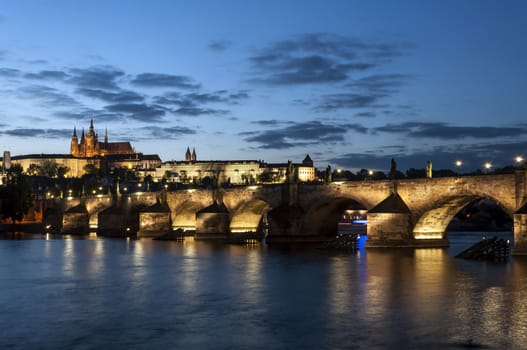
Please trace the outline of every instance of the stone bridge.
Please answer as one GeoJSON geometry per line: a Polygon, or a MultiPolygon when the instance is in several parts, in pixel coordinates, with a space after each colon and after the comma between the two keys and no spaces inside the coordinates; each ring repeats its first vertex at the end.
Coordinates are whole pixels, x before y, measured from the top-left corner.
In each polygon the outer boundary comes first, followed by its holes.
{"type": "Polygon", "coordinates": [[[167,192],[132,194],[124,195],[120,198],[101,196],[93,198],[62,200],[61,206],[65,216],[70,210],[75,216],[75,207],[84,206],[81,211],[91,227],[100,227],[101,214],[111,206],[120,206],[127,215],[135,215],[136,229],[141,232],[143,222],[165,222],[170,228],[195,231],[196,237],[221,238],[266,229],[268,242],[293,241],[315,241],[336,235],[338,221],[345,210],[350,208],[367,210],[367,229],[368,237],[367,246],[447,246],[446,228],[453,218],[464,206],[478,199],[487,198],[498,204],[514,221],[514,254],[527,253],[527,171],[521,170],[511,174],[450,177],[430,179],[408,179],[398,180],[333,182],[328,184],[301,184],[265,185],[236,187],[219,190],[189,189],[167,192]],[[165,210],[156,209],[155,219],[149,218],[149,208],[160,202],[165,203],[165,210]]]}

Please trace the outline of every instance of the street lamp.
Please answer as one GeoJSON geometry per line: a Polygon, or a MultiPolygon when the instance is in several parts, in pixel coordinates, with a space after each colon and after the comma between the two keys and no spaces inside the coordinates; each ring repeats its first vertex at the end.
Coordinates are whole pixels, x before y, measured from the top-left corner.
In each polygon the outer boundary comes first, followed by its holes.
{"type": "Polygon", "coordinates": [[[458,175],[460,175],[460,171],[463,164],[464,163],[460,160],[456,160],[455,163],[455,164],[457,171],[458,175]]]}
{"type": "Polygon", "coordinates": [[[516,156],[515,159],[516,163],[520,164],[523,163],[524,159],[522,156],[516,156]]]}
{"type": "Polygon", "coordinates": [[[490,162],[486,162],[484,165],[484,166],[487,171],[491,169],[492,165],[490,162]]]}

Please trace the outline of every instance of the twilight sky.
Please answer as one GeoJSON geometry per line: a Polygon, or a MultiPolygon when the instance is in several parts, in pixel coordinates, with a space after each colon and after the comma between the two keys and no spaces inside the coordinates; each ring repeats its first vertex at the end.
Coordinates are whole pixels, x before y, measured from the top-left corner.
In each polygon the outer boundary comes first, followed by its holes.
{"type": "Polygon", "coordinates": [[[387,170],[394,156],[400,170],[425,167],[426,160],[432,160],[435,169],[454,168],[454,160],[462,159],[464,171],[480,168],[488,160],[496,167],[512,164],[516,155],[527,156],[527,1],[349,1],[272,1],[86,0],[48,1],[0,0],[0,145],[15,155],[35,153],[68,153],[73,127],[87,128],[92,117],[101,140],[107,127],[110,141],[131,141],[138,152],[159,154],[163,161],[184,159],[186,146],[195,147],[199,160],[253,159],[271,162],[301,161],[308,152],[319,169],[330,165],[356,171],[361,168],[387,170]]]}

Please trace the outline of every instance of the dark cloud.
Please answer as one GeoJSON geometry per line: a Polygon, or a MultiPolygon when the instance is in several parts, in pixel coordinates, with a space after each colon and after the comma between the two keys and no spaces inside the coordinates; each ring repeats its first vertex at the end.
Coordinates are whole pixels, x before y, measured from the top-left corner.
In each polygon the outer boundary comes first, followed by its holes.
{"type": "Polygon", "coordinates": [[[19,97],[26,99],[38,99],[42,101],[45,105],[50,107],[63,106],[77,106],[80,104],[75,99],[68,95],[56,89],[47,86],[39,85],[28,85],[18,89],[18,93],[19,97]]]}
{"type": "Polygon", "coordinates": [[[94,89],[80,88],[76,90],[77,93],[88,97],[95,98],[102,100],[106,102],[115,103],[122,103],[141,102],[145,99],[143,96],[133,91],[127,90],[109,91],[98,89],[94,89]]]}
{"type": "Polygon", "coordinates": [[[32,60],[22,60],[22,62],[33,65],[42,65],[50,63],[46,60],[42,59],[34,59],[32,60]]]}
{"type": "Polygon", "coordinates": [[[229,48],[232,44],[230,41],[226,40],[213,40],[215,41],[211,41],[208,45],[208,49],[214,51],[224,51],[229,48]]]}
{"type": "Polygon", "coordinates": [[[222,109],[203,107],[203,105],[220,103],[234,105],[232,104],[237,104],[241,101],[249,98],[247,91],[243,90],[235,92],[230,92],[226,90],[221,90],[210,93],[194,93],[182,94],[177,92],[173,92],[154,98],[155,103],[167,106],[178,106],[179,108],[171,110],[176,114],[189,116],[210,115],[224,115],[229,113],[229,111],[222,109]]]}
{"type": "Polygon", "coordinates": [[[229,111],[225,110],[213,109],[209,108],[193,107],[181,107],[172,111],[174,114],[188,116],[212,115],[224,115],[229,113],[229,111]]]}
{"type": "Polygon", "coordinates": [[[81,121],[86,121],[87,124],[90,118],[94,118],[97,122],[122,122],[126,121],[125,116],[119,113],[110,112],[103,110],[86,109],[82,109],[78,111],[67,110],[59,111],[53,113],[53,116],[63,119],[70,120],[75,122],[75,124],[81,121]]]}
{"type": "Polygon", "coordinates": [[[140,130],[148,137],[155,139],[172,139],[170,140],[180,139],[182,136],[196,134],[196,131],[186,127],[172,126],[174,127],[145,127],[140,130]]]}
{"type": "Polygon", "coordinates": [[[27,128],[17,128],[3,131],[2,134],[8,136],[20,137],[27,138],[31,137],[53,139],[62,139],[67,138],[71,136],[71,130],[59,129],[49,129],[27,128]]]}
{"type": "Polygon", "coordinates": [[[369,118],[374,117],[377,115],[373,112],[359,112],[361,113],[356,113],[355,116],[360,117],[365,117],[369,118]]]}
{"type": "Polygon", "coordinates": [[[387,95],[379,94],[367,94],[345,93],[339,94],[332,94],[323,96],[321,101],[319,105],[314,108],[314,110],[324,112],[333,111],[341,109],[355,109],[375,107],[381,98],[385,97],[387,95]]]}
{"type": "Polygon", "coordinates": [[[276,128],[259,132],[243,133],[240,135],[247,136],[245,140],[249,142],[259,143],[258,148],[265,149],[282,149],[305,145],[312,145],[322,143],[344,142],[344,134],[351,130],[362,133],[366,132],[368,129],[356,124],[347,124],[337,125],[325,124],[319,121],[307,121],[309,122],[296,123],[280,128],[276,128]]]}
{"type": "Polygon", "coordinates": [[[194,82],[192,78],[186,76],[172,75],[168,74],[150,73],[143,73],[136,76],[131,82],[132,84],[145,87],[168,87],[186,89],[195,89],[200,87],[200,84],[194,82]]]}
{"type": "Polygon", "coordinates": [[[348,87],[357,88],[361,90],[379,93],[384,93],[395,92],[394,89],[398,88],[405,84],[410,77],[409,75],[399,74],[379,74],[377,75],[372,75],[359,79],[353,81],[347,85],[348,87]]]}
{"type": "Polygon", "coordinates": [[[251,122],[254,124],[258,124],[264,126],[276,126],[286,124],[294,124],[294,122],[280,120],[276,120],[274,119],[272,120],[261,120],[251,122]]]}
{"type": "Polygon", "coordinates": [[[127,103],[119,103],[105,106],[105,110],[116,113],[122,116],[136,120],[144,122],[159,122],[166,113],[166,109],[163,108],[157,105],[150,105],[142,103],[141,104],[127,103]]]}
{"type": "Polygon", "coordinates": [[[291,39],[277,42],[259,51],[249,59],[257,76],[249,81],[271,85],[289,85],[329,83],[340,82],[348,80],[352,71],[364,71],[372,68],[402,54],[410,45],[398,43],[368,43],[355,38],[350,38],[336,35],[319,33],[301,35],[291,39]]]}
{"type": "Polygon", "coordinates": [[[423,138],[447,140],[453,140],[465,138],[473,138],[480,139],[491,138],[514,137],[523,135],[527,135],[527,127],[494,127],[480,126],[476,127],[458,126],[451,126],[445,123],[435,122],[428,123],[422,122],[407,122],[398,124],[389,124],[382,127],[375,128],[373,132],[399,133],[411,138],[423,138]]]}
{"type": "Polygon", "coordinates": [[[19,77],[21,73],[20,70],[16,69],[8,68],[0,68],[0,77],[10,78],[14,78],[19,77]]]}
{"type": "Polygon", "coordinates": [[[118,79],[124,77],[124,72],[111,66],[95,66],[86,69],[76,68],[71,69],[69,72],[71,76],[67,81],[78,86],[80,88],[109,89],[119,89],[118,83],[118,79]]]}
{"type": "Polygon", "coordinates": [[[210,93],[197,93],[181,94],[177,92],[172,92],[155,98],[156,103],[168,105],[175,105],[183,107],[197,107],[202,104],[217,103],[237,104],[241,101],[249,98],[247,91],[243,90],[236,92],[229,92],[226,90],[221,90],[210,93]]]}
{"type": "Polygon", "coordinates": [[[43,70],[37,73],[27,73],[23,76],[28,79],[43,80],[48,80],[63,81],[69,78],[71,76],[70,75],[62,71],[48,70],[43,70]]]}

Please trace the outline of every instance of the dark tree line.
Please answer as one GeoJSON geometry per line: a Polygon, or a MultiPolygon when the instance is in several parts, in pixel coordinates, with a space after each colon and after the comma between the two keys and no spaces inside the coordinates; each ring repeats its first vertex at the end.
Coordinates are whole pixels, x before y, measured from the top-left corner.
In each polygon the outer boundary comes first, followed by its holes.
{"type": "Polygon", "coordinates": [[[23,173],[23,169],[20,165],[16,164],[6,171],[5,185],[0,188],[0,212],[3,218],[11,219],[13,223],[22,221],[23,217],[32,206],[33,204],[32,198],[31,183],[29,177],[23,173]]]}

